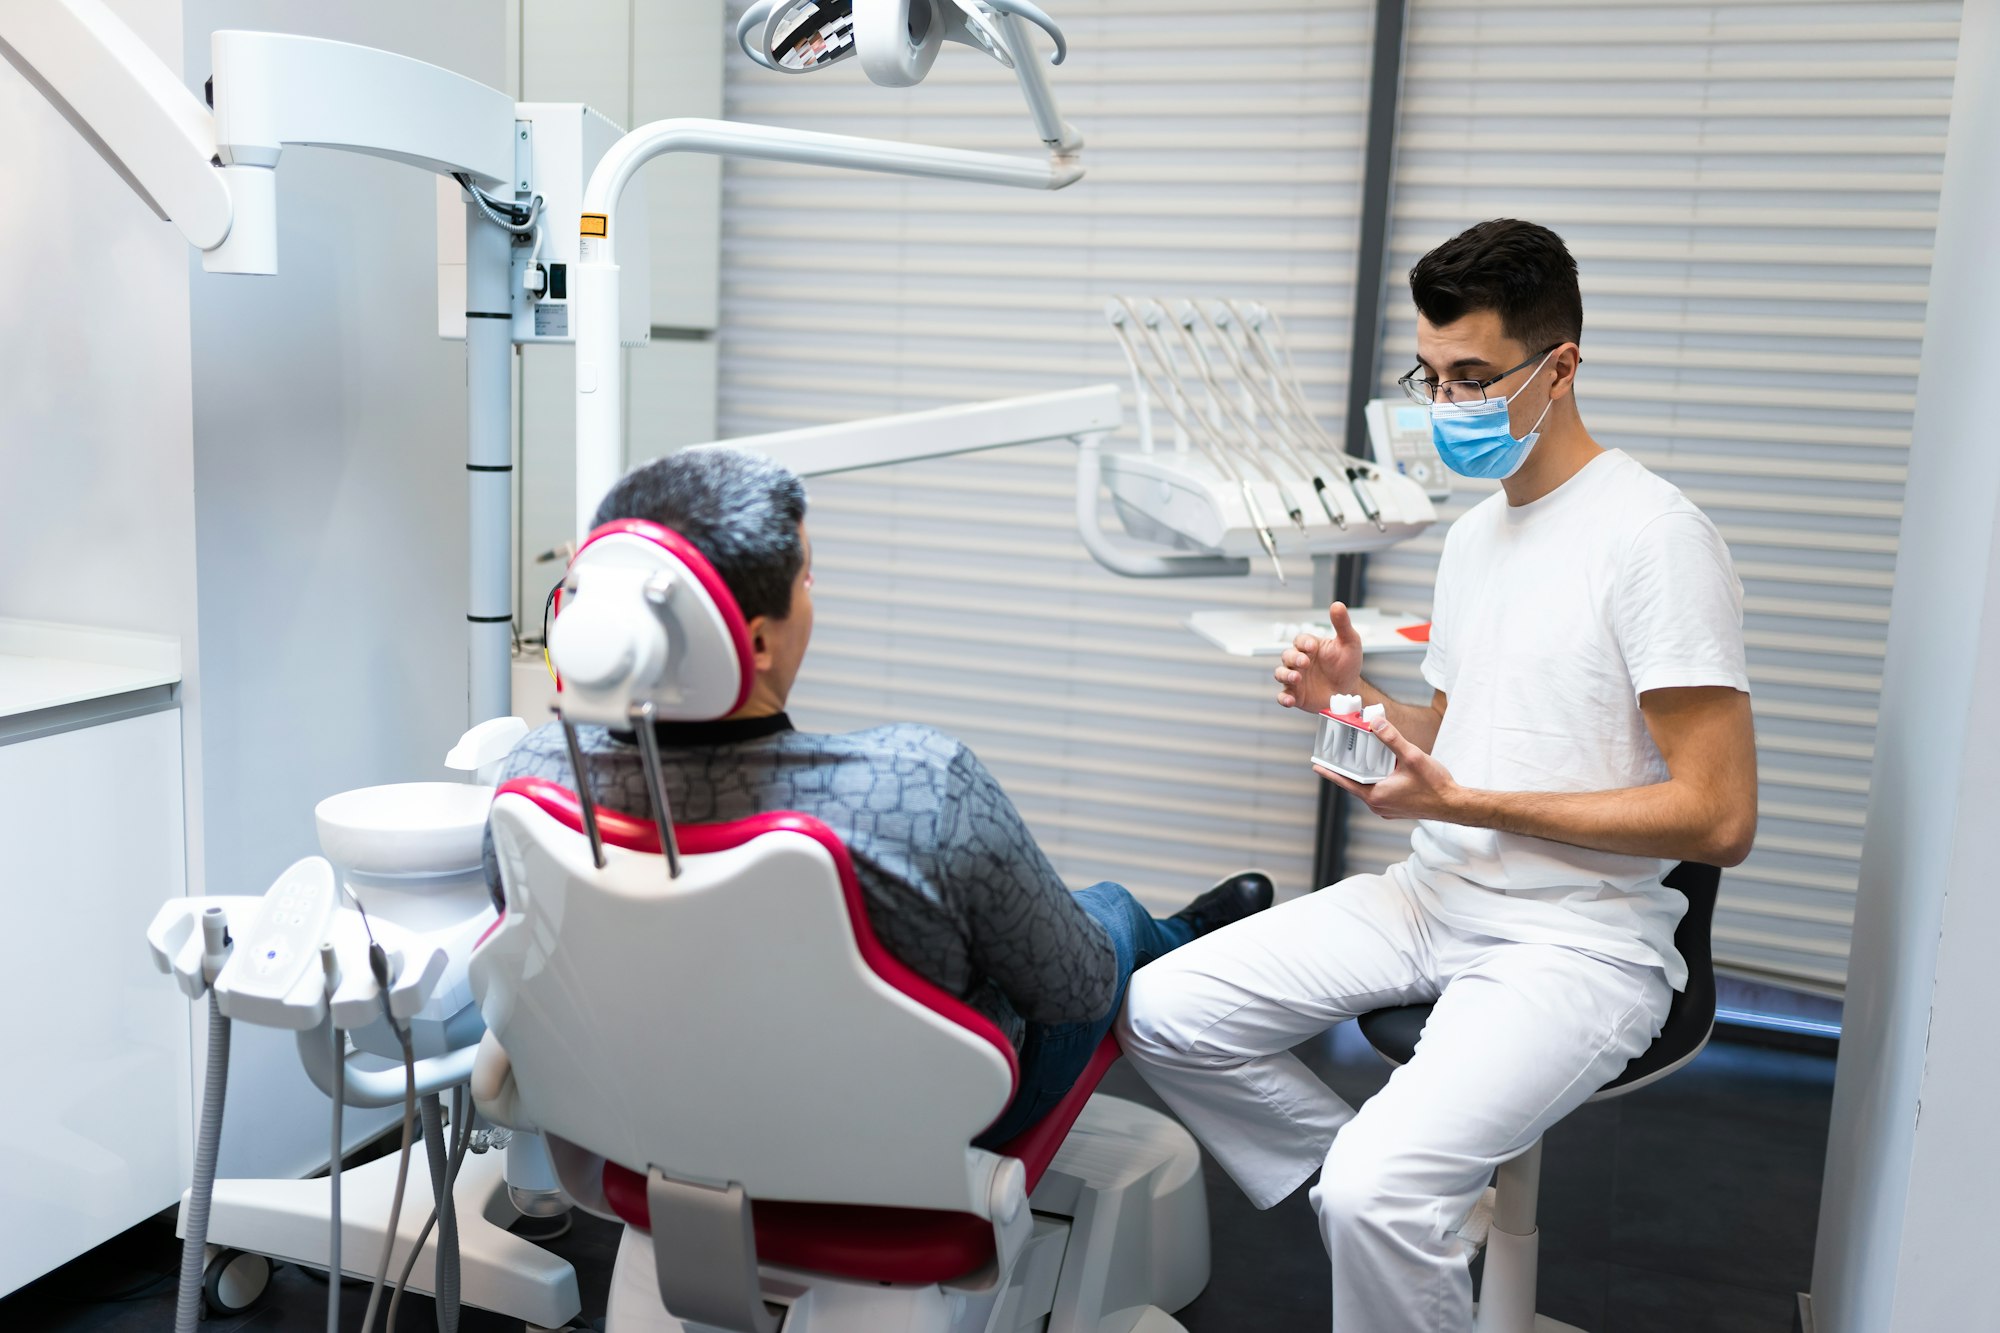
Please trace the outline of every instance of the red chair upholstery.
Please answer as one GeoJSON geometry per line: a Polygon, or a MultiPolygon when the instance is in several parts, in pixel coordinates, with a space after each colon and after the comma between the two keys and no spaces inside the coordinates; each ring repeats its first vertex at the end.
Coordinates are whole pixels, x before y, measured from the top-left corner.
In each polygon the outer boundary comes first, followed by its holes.
{"type": "MultiPolygon", "coordinates": [[[[923,1210],[763,1201],[752,1201],[758,1256],[763,1262],[850,1278],[899,1283],[947,1282],[975,1271],[994,1258],[994,1234],[990,1222],[964,1214],[923,1210]]],[[[1067,1096],[1040,1121],[997,1150],[1023,1161],[1030,1192],[1039,1182],[1095,1088],[1121,1053],[1114,1038],[1108,1034],[1067,1096]]],[[[603,1170],[604,1199],[621,1219],[643,1231],[649,1228],[645,1175],[608,1161],[603,1170]]]]}

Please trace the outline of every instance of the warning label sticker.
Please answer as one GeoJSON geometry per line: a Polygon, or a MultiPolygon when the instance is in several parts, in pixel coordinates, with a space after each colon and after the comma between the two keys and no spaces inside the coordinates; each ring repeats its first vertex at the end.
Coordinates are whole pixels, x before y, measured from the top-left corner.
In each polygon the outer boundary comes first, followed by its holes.
{"type": "Polygon", "coordinates": [[[569,336],[567,303],[543,302],[536,305],[534,310],[535,336],[564,338],[569,336]]]}
{"type": "Polygon", "coordinates": [[[580,216],[579,236],[602,237],[608,235],[608,216],[603,214],[585,213],[580,216]]]}

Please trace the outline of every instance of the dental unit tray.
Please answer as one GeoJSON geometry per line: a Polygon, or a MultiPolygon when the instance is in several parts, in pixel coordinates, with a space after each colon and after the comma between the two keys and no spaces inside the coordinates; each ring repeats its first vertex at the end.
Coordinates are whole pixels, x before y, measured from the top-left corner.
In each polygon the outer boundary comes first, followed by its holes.
{"type": "Polygon", "coordinates": [[[1373,733],[1374,725],[1384,720],[1384,709],[1379,705],[1363,706],[1360,696],[1336,695],[1321,713],[1318,736],[1312,757],[1312,765],[1362,784],[1371,785],[1389,776],[1395,768],[1395,753],[1373,733]]]}
{"type": "Polygon", "coordinates": [[[1265,557],[1283,583],[1282,553],[1316,556],[1377,551],[1416,536],[1436,520],[1436,509],[1421,483],[1348,453],[1311,411],[1277,315],[1261,307],[1228,301],[1163,303],[1115,296],[1105,305],[1106,320],[1126,359],[1136,400],[1139,441],[1137,451],[1103,451],[1098,469],[1128,535],[1193,554],[1224,558],[1265,557]],[[1172,427],[1171,443],[1156,442],[1153,415],[1163,411],[1172,427]]]}

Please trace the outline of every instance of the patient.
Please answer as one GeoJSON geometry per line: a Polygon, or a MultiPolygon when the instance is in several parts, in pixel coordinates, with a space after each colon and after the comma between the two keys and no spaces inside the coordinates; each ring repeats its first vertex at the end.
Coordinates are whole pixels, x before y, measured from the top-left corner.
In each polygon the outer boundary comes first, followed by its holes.
{"type": "MultiPolygon", "coordinates": [[[[905,722],[842,735],[799,732],[783,712],[813,630],[811,569],[804,486],[787,469],[751,454],[719,448],[685,451],[642,467],[622,479],[601,503],[595,522],[640,518],[676,530],[707,557],[729,588],[748,624],[757,675],[748,703],[724,721],[658,724],[665,790],[677,823],[720,822],[776,809],[808,813],[829,824],[851,853],[875,934],[905,964],[994,1021],[1019,1051],[1020,1080],[1016,1098],[979,1142],[999,1145],[1031,1125],[1069,1090],[1117,1016],[1131,972],[1179,945],[1270,905],[1272,882],[1253,871],[1231,876],[1167,919],[1155,919],[1121,886],[1104,882],[1073,894],[1066,888],[998,784],[966,746],[930,727],[905,722]]],[[[631,734],[586,726],[578,730],[597,803],[636,814],[649,810],[639,751],[631,734]]],[[[574,788],[562,730],[552,723],[530,734],[508,758],[503,777],[539,776],[574,788]]],[[[498,894],[498,876],[489,852],[488,875],[498,894]]]]}

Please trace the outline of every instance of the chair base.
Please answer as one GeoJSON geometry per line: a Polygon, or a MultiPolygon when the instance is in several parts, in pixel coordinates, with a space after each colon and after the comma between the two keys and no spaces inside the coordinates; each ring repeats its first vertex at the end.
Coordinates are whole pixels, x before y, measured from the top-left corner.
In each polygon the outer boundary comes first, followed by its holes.
{"type": "MultiPolygon", "coordinates": [[[[769,1266],[759,1269],[765,1300],[785,1308],[785,1333],[1085,1333],[1185,1333],[1171,1314],[1198,1296],[1209,1276],[1208,1217],[1198,1149],[1184,1128],[1156,1111],[1099,1095],[1089,1101],[1030,1199],[1034,1229],[1009,1274],[985,1270],[948,1284],[899,1287],[769,1266]]],[[[661,1305],[650,1237],[628,1226],[616,1257],[607,1320],[607,1333],[702,1333],[670,1315],[661,1305]]]]}
{"type": "MultiPolygon", "coordinates": [[[[494,1311],[542,1328],[564,1327],[581,1312],[575,1269],[550,1251],[509,1233],[505,1228],[520,1217],[507,1198],[504,1152],[464,1157],[454,1191],[459,1232],[461,1302],[466,1306],[494,1311]]],[[[327,1177],[302,1180],[226,1179],[215,1181],[207,1239],[209,1244],[320,1268],[327,1266],[331,1198],[327,1177]]],[[[348,1275],[370,1278],[381,1253],[395,1182],[398,1156],[393,1153],[342,1173],[342,1261],[348,1275]]],[[[429,1214],[432,1189],[426,1154],[419,1148],[412,1155],[389,1273],[397,1273],[429,1214]]],[[[409,1290],[434,1295],[435,1240],[426,1244],[412,1271],[409,1290]]]]}

